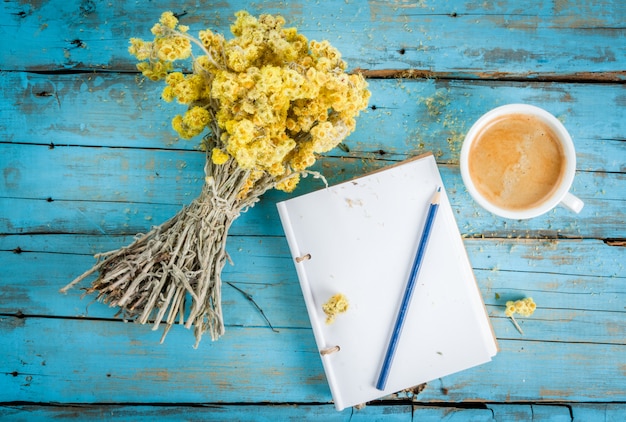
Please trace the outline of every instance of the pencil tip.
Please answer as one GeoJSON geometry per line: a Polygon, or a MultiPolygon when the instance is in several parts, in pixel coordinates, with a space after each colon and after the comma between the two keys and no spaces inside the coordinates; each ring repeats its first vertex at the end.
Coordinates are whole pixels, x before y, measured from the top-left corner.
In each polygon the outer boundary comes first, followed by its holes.
{"type": "Polygon", "coordinates": [[[431,204],[438,204],[440,199],[441,187],[442,186],[439,186],[434,194],[432,199],[431,204]]]}

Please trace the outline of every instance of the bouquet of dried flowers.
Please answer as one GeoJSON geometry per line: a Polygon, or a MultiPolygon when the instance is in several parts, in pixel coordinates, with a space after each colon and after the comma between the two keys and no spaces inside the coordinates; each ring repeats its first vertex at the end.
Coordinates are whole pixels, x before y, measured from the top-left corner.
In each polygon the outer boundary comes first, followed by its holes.
{"type": "Polygon", "coordinates": [[[172,12],[165,12],[152,29],[153,41],[131,38],[129,52],[139,60],[137,67],[146,77],[154,81],[165,80],[162,99],[186,105],[186,111],[172,119],[172,125],[181,138],[188,139],[203,135],[199,145],[206,153],[205,182],[199,197],[168,221],[137,237],[133,243],[118,250],[96,255],[97,264],[63,288],[63,293],[94,273],[99,273],[85,294],[96,293],[97,299],[120,309],[118,314],[142,324],[152,321],[154,330],[165,321],[162,342],[173,324],[177,322],[195,330],[196,347],[207,330],[215,340],[224,333],[221,299],[221,273],[227,258],[225,248],[229,227],[241,213],[255,204],[263,193],[272,188],[290,192],[315,161],[317,154],[329,151],[345,139],[355,128],[355,118],[367,105],[370,94],[362,74],[346,74],[346,65],[338,51],[326,41],[309,41],[294,28],[284,27],[285,21],[281,16],[263,15],[257,18],[241,10],[231,28],[233,38],[229,40],[207,29],[199,32],[199,37],[193,37],[172,12]],[[174,62],[191,59],[191,72],[186,74],[175,70],[174,62]],[[200,54],[194,55],[194,45],[200,54]]]}

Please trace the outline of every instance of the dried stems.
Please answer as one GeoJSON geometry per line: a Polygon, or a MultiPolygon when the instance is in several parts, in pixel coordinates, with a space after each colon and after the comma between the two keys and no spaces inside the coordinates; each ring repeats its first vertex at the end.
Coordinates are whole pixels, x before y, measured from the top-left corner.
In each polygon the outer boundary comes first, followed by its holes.
{"type": "Polygon", "coordinates": [[[60,290],[65,292],[95,272],[99,274],[85,294],[97,293],[96,299],[119,309],[118,314],[142,324],[152,321],[155,331],[163,321],[165,325],[161,343],[176,320],[187,328],[194,327],[197,348],[204,332],[209,331],[213,340],[225,333],[221,305],[221,273],[227,258],[225,248],[229,227],[242,211],[253,205],[265,191],[274,186],[276,181],[268,176],[261,177],[243,199],[240,194],[250,172],[240,168],[232,158],[227,163],[217,166],[207,157],[205,171],[207,178],[200,196],[171,219],[140,236],[131,244],[114,251],[96,255],[98,263],[60,290]],[[191,298],[191,306],[186,303],[191,298]]]}

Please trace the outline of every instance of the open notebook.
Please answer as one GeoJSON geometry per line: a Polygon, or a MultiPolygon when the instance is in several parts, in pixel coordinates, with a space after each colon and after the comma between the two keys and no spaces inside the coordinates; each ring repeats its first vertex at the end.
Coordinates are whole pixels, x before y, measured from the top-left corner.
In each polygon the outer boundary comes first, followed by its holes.
{"type": "Polygon", "coordinates": [[[319,350],[340,350],[320,356],[337,410],[362,403],[490,361],[497,351],[497,344],[447,196],[443,187],[440,205],[389,376],[385,391],[379,391],[375,387],[413,261],[431,198],[437,187],[443,185],[434,157],[429,153],[352,180],[278,203],[278,210],[294,261],[316,342],[319,350]],[[329,325],[321,306],[337,293],[343,294],[350,304],[348,310],[336,317],[329,325]]]}

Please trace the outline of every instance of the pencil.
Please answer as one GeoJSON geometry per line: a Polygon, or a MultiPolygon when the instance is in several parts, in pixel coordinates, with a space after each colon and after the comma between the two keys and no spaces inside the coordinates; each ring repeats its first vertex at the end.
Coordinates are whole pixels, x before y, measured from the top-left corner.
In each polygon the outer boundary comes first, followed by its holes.
{"type": "Polygon", "coordinates": [[[377,389],[383,391],[385,388],[393,360],[399,340],[414,289],[425,253],[432,228],[439,205],[441,187],[438,187],[430,203],[424,227],[413,264],[409,277],[393,331],[390,340],[380,373],[376,386],[377,389]]]}

